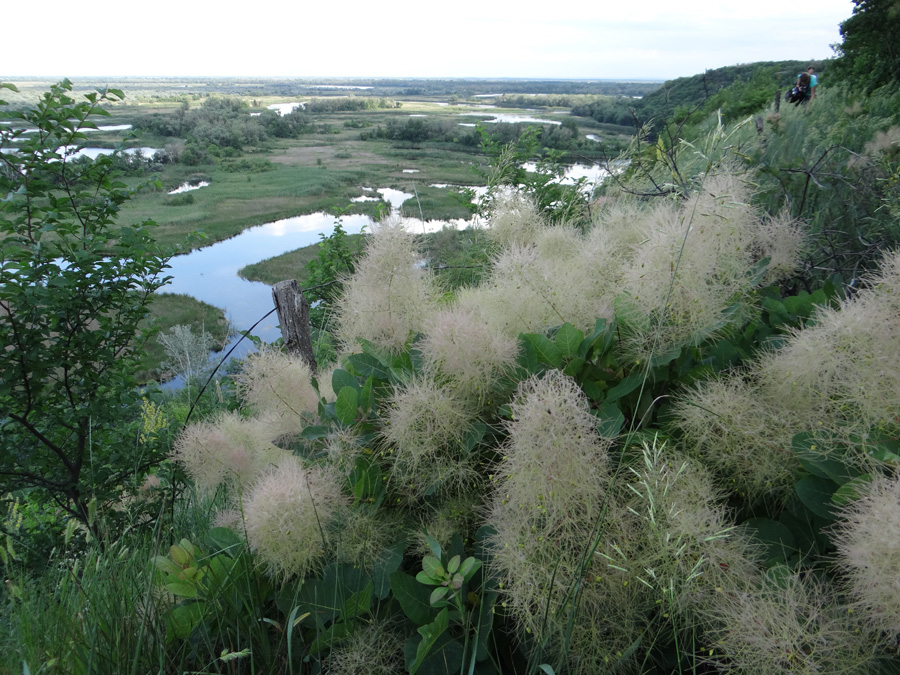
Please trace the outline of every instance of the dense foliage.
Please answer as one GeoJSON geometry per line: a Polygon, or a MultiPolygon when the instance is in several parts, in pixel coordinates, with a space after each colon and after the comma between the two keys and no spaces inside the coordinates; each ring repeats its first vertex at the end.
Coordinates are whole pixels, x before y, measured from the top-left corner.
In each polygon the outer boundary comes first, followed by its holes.
{"type": "Polygon", "coordinates": [[[364,110],[389,109],[402,107],[399,102],[385,98],[365,97],[338,97],[336,98],[314,98],[304,105],[304,109],[310,113],[339,112],[346,112],[364,110]]]}
{"type": "MultiPolygon", "coordinates": [[[[574,121],[569,119],[559,124],[482,123],[476,126],[475,121],[462,129],[457,122],[433,122],[418,118],[412,118],[404,121],[389,120],[386,124],[362,131],[360,135],[362,139],[383,139],[405,144],[419,144],[427,142],[448,143],[474,149],[480,147],[485,136],[490,137],[492,143],[504,144],[516,141],[526,134],[532,136],[537,149],[561,151],[572,157],[584,158],[591,156],[600,156],[601,150],[596,142],[582,138],[574,121]]],[[[617,150],[614,142],[608,142],[602,151],[609,152],[617,150]]]]}
{"type": "MultiPolygon", "coordinates": [[[[807,276],[820,278],[837,272],[852,281],[862,269],[874,265],[883,250],[895,246],[900,235],[892,206],[894,199],[890,177],[894,173],[898,158],[897,92],[889,91],[868,98],[842,86],[831,86],[818,94],[815,104],[807,107],[783,106],[777,113],[771,105],[764,114],[745,119],[727,128],[721,114],[714,113],[699,120],[697,115],[688,120],[669,119],[654,135],[646,128],[636,136],[631,165],[623,175],[628,179],[625,191],[651,198],[670,196],[689,186],[693,179],[721,161],[753,171],[759,186],[753,200],[771,214],[783,210],[806,221],[814,238],[805,261],[805,272],[795,282],[811,290],[807,276]]],[[[620,181],[615,173],[611,185],[620,181]]]]}
{"type": "Polygon", "coordinates": [[[481,284],[442,298],[419,260],[414,237],[398,223],[383,223],[374,231],[339,300],[336,333],[345,347],[339,364],[314,380],[305,364],[270,350],[248,360],[241,376],[245,416],[224,415],[190,427],[176,444],[175,457],[201,489],[229,494],[217,521],[204,546],[184,540],[156,563],[163,585],[180,600],[163,613],[170,634],[202,663],[220,650],[248,652],[288,670],[319,662],[331,672],[576,672],[661,672],[707,667],[744,672],[827,669],[869,672],[887,661],[892,624],[866,608],[862,584],[842,591],[842,579],[863,575],[855,557],[872,542],[854,522],[872,524],[864,503],[850,508],[855,495],[891,494],[896,460],[890,406],[852,393],[866,388],[822,389],[835,366],[855,380],[882,376],[872,357],[890,348],[853,315],[858,312],[890,322],[896,260],[856,299],[841,300],[842,290],[830,282],[814,293],[783,297],[775,285],[794,271],[805,233],[794,220],[767,218],[748,204],[748,183],[719,167],[677,201],[647,210],[622,197],[581,232],[569,226],[549,226],[529,202],[513,195],[495,199],[489,236],[497,248],[481,284]],[[249,631],[241,641],[225,638],[220,581],[239,569],[254,580],[274,580],[267,618],[290,633],[249,631]],[[808,340],[818,341],[817,355],[846,343],[842,326],[859,332],[859,348],[846,358],[804,360],[808,340]],[[269,577],[252,575],[238,559],[248,554],[263,563],[269,577]],[[781,374],[787,371],[800,383],[788,406],[781,374]],[[843,552],[844,567],[832,565],[834,547],[843,552]],[[825,633],[828,645],[806,652],[825,633]]]}
{"type": "MultiPolygon", "coordinates": [[[[304,284],[306,288],[304,294],[310,305],[310,324],[317,338],[316,343],[319,353],[330,348],[330,341],[327,336],[335,302],[340,295],[342,281],[351,275],[361,251],[360,240],[348,238],[340,218],[338,218],[330,236],[321,235],[317,256],[306,265],[304,284]]],[[[326,360],[330,361],[335,357],[331,351],[326,360]]]]}
{"type": "Polygon", "coordinates": [[[92,519],[90,513],[97,503],[117,498],[124,484],[146,462],[158,461],[158,457],[142,455],[132,430],[122,423],[125,411],[139,400],[134,377],[141,350],[138,326],[147,313],[151,294],[165,283],[166,258],[158,251],[149,230],[151,222],[132,227],[116,225],[116,214],[130,194],[116,178],[114,158],[101,157],[92,162],[72,162],[69,157],[85,139],[84,130],[96,127],[90,117],[104,114],[102,103],[123,98],[120,91],[99,92],[78,103],[68,95],[72,87],[66,80],[52,88],[33,110],[7,114],[12,124],[0,127],[0,302],[0,439],[0,489],[53,500],[59,507],[86,525],[92,519]]]}
{"type": "Polygon", "coordinates": [[[843,42],[835,47],[840,57],[835,64],[837,74],[853,86],[869,92],[880,87],[894,85],[900,81],[900,54],[895,37],[900,29],[900,4],[895,0],[854,0],[853,15],[841,24],[840,29],[843,42]]]}
{"type": "MultiPolygon", "coordinates": [[[[572,114],[589,117],[599,122],[621,125],[638,126],[653,121],[657,126],[673,117],[680,121],[690,112],[701,110],[705,113],[722,106],[725,100],[722,90],[728,90],[727,100],[738,107],[726,106],[725,113],[730,119],[736,119],[744,112],[755,112],[773,100],[775,94],[793,84],[798,72],[811,64],[803,61],[782,61],[778,62],[759,62],[713,69],[700,74],[668,81],[651,93],[638,100],[621,99],[601,99],[589,103],[573,106],[572,114]]],[[[818,69],[822,66],[820,62],[812,62],[818,69]]]]}
{"type": "Polygon", "coordinates": [[[166,137],[185,138],[183,146],[172,145],[166,151],[170,159],[191,166],[210,162],[213,158],[238,157],[245,146],[257,146],[269,137],[291,137],[310,131],[312,126],[308,116],[298,109],[282,117],[274,111],[269,111],[257,117],[251,117],[246,103],[239,99],[226,97],[208,97],[197,109],[191,109],[189,102],[185,100],[174,115],[151,115],[136,122],[136,129],[166,137]]]}
{"type": "Polygon", "coordinates": [[[446,80],[429,78],[418,80],[399,79],[373,80],[365,84],[381,87],[387,90],[395,88],[397,92],[409,96],[492,96],[498,93],[531,95],[538,94],[583,95],[619,95],[634,96],[645,95],[658,87],[660,82],[650,81],[632,82],[619,80],[601,81],[581,81],[536,79],[532,80],[486,79],[469,80],[461,79],[446,80]]]}

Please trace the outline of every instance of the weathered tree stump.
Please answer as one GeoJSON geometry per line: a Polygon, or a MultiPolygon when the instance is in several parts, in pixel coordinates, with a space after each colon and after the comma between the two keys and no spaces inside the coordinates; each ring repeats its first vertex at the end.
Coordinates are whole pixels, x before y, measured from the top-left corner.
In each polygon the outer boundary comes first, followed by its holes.
{"type": "Polygon", "coordinates": [[[309,311],[309,306],[296,280],[286,280],[277,283],[273,286],[272,293],[275,306],[285,347],[288,353],[299,356],[310,368],[314,375],[317,370],[317,366],[310,334],[309,311]]]}

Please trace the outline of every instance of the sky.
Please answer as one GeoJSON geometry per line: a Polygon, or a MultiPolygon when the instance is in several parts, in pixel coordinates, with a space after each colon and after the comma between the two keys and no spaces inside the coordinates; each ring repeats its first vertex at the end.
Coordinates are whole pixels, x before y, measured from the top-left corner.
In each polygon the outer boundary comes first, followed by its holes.
{"type": "Polygon", "coordinates": [[[257,1],[159,0],[152,2],[98,2],[74,5],[68,0],[43,0],[38,15],[1,28],[0,77],[178,76],[293,77],[365,77],[642,79],[659,80],[696,74],[708,69],[754,61],[826,59],[834,55],[830,45],[840,42],[839,23],[852,15],[852,0],[641,0],[567,0],[558,4],[550,0],[389,0],[257,1]],[[48,36],[36,44],[35,31],[48,36]]]}

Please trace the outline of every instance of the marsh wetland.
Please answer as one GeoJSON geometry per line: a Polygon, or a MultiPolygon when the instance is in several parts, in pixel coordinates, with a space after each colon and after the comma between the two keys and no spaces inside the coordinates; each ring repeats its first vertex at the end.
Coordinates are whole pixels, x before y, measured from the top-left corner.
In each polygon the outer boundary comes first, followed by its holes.
{"type": "MultiPolygon", "coordinates": [[[[489,170],[483,139],[516,140],[527,128],[538,127],[561,161],[573,165],[566,176],[597,182],[604,173],[601,163],[615,156],[628,140],[632,130],[570,115],[571,106],[546,104],[614,98],[611,91],[652,91],[654,83],[429,82],[264,82],[132,80],[109,84],[125,91],[124,102],[108,108],[108,122],[86,132],[90,145],[68,149],[67,162],[121,150],[126,183],[137,191],[119,215],[124,224],[154,220],[156,240],[176,253],[171,262],[171,282],[161,292],[175,297],[166,300],[191,306],[194,300],[217,307],[235,330],[245,331],[272,308],[267,282],[280,273],[303,280],[304,268],[291,269],[292,261],[311,257],[295,250],[313,246],[330,233],[339,216],[350,234],[360,232],[388,214],[404,218],[417,233],[464,228],[475,224],[473,194],[483,189],[489,170]],[[576,93],[550,100],[549,93],[562,87],[576,93]],[[504,91],[515,97],[514,105],[504,106],[504,91]],[[534,106],[522,108],[522,97],[530,97],[534,106]]],[[[278,338],[275,317],[254,329],[265,342],[278,338]]],[[[17,82],[22,100],[27,100],[46,83],[17,82]]],[[[155,319],[161,330],[170,328],[165,316],[155,319]]],[[[82,82],[75,87],[89,90],[100,83],[82,82]]],[[[523,168],[538,171],[534,162],[523,168]]],[[[198,304],[197,316],[207,311],[198,304]]]]}

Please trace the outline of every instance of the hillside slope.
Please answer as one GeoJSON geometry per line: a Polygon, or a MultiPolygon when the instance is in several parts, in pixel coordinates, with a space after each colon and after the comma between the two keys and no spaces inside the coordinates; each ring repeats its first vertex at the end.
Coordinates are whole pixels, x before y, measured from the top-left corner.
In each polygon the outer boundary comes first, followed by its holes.
{"type": "Polygon", "coordinates": [[[640,124],[652,120],[663,121],[671,117],[678,107],[695,108],[724,88],[738,82],[749,82],[757,71],[764,71],[780,86],[786,87],[794,81],[796,74],[810,65],[814,65],[819,72],[826,61],[769,61],[735,65],[709,70],[702,73],[667,81],[660,87],[643,98],[636,100],[622,98],[612,103],[604,102],[575,107],[572,111],[574,115],[590,117],[599,122],[634,126],[636,118],[640,124]]]}

